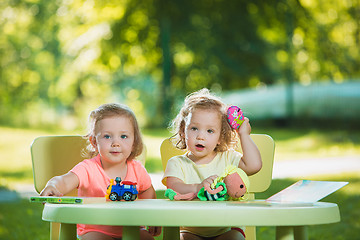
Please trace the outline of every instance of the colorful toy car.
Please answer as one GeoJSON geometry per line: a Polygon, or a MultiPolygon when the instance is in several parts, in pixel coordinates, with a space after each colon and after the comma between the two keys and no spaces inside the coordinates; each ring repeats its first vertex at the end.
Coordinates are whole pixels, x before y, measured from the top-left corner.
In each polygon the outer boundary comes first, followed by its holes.
{"type": "Polygon", "coordinates": [[[138,192],[136,186],[137,182],[127,181],[122,181],[120,177],[116,177],[115,180],[116,184],[114,186],[113,184],[113,180],[111,180],[111,182],[107,189],[106,195],[106,199],[110,199],[112,201],[119,201],[123,199],[123,200],[128,201],[133,201],[137,198],[138,192]]]}

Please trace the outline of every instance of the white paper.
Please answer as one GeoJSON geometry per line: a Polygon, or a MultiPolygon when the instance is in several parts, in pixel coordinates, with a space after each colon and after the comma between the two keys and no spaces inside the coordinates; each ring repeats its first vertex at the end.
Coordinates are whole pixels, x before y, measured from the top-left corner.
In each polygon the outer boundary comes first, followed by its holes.
{"type": "Polygon", "coordinates": [[[312,203],[316,202],[334,192],[346,185],[348,182],[319,181],[306,180],[301,180],[266,199],[266,201],[270,202],[289,203],[312,203]]]}

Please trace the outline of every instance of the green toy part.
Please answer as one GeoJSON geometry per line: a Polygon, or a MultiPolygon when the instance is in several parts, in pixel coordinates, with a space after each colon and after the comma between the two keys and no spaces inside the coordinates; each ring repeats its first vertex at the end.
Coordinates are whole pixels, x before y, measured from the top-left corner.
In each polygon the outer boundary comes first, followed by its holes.
{"type": "Polygon", "coordinates": [[[191,193],[181,194],[171,189],[167,189],[165,192],[165,197],[169,198],[171,200],[191,200],[195,198],[196,196],[196,194],[195,193],[191,193]]]}
{"type": "Polygon", "coordinates": [[[174,190],[170,189],[167,189],[165,192],[165,197],[169,198],[170,200],[174,200],[174,198],[177,194],[174,190]]]}
{"type": "Polygon", "coordinates": [[[202,201],[225,201],[229,199],[229,194],[228,196],[227,191],[226,184],[223,182],[218,182],[215,187],[215,189],[221,187],[224,189],[222,190],[216,194],[212,194],[206,191],[204,187],[201,188],[197,195],[198,198],[202,201]]]}
{"type": "Polygon", "coordinates": [[[249,179],[247,175],[242,169],[237,167],[233,165],[229,165],[225,170],[223,174],[215,179],[211,186],[207,187],[202,187],[197,194],[192,192],[190,193],[181,194],[171,189],[167,189],[165,192],[165,196],[171,200],[191,200],[197,197],[203,201],[224,201],[231,200],[235,201],[240,200],[245,200],[245,195],[249,189],[250,183],[249,179]]]}

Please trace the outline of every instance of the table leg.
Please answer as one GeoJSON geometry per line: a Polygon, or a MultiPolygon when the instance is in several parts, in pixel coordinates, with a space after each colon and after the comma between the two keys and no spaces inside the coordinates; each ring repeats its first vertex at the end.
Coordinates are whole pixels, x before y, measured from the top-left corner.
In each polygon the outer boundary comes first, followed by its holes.
{"type": "Polygon", "coordinates": [[[59,239],[60,223],[54,222],[50,222],[50,240],[59,240],[59,239]]]}
{"type": "Polygon", "coordinates": [[[295,240],[307,240],[308,238],[307,231],[307,227],[305,226],[295,226],[294,228],[294,232],[295,240]]]}
{"type": "Polygon", "coordinates": [[[276,229],[276,240],[294,240],[294,227],[292,226],[277,226],[276,229]]]}
{"type": "Polygon", "coordinates": [[[180,236],[179,227],[163,227],[163,240],[179,240],[180,238],[180,236]]]}
{"type": "Polygon", "coordinates": [[[123,235],[122,240],[140,240],[140,227],[138,226],[123,226],[123,235]]]}
{"type": "Polygon", "coordinates": [[[71,240],[76,239],[76,224],[72,224],[62,223],[60,224],[59,239],[60,240],[71,240]]]}

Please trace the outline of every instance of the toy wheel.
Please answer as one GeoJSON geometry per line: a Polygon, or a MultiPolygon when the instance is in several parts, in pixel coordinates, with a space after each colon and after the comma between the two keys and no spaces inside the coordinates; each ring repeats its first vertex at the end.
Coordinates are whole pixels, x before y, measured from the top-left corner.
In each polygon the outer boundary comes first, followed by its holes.
{"type": "Polygon", "coordinates": [[[133,194],[131,198],[131,202],[132,201],[136,200],[137,196],[137,194],[133,194]]]}
{"type": "Polygon", "coordinates": [[[116,201],[118,198],[118,194],[114,192],[113,192],[109,195],[109,199],[112,201],[116,201]]]}
{"type": "Polygon", "coordinates": [[[132,197],[133,194],[129,192],[125,192],[122,197],[125,201],[129,201],[133,198],[132,197]]]}

